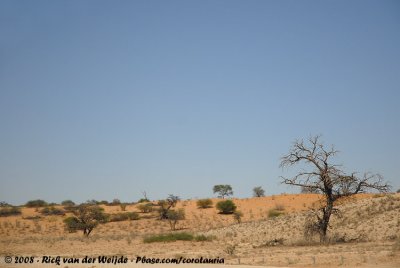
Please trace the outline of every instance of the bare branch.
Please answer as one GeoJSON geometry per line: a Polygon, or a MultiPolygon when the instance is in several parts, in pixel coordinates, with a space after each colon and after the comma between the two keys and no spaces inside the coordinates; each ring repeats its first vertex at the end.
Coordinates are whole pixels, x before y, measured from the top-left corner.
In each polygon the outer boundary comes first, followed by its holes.
{"type": "Polygon", "coordinates": [[[364,192],[368,189],[374,189],[380,192],[387,192],[390,190],[391,186],[387,183],[385,183],[383,178],[384,177],[379,174],[373,174],[368,172],[364,174],[362,179],[357,179],[358,183],[357,187],[353,193],[355,194],[358,193],[364,192]]]}
{"type": "Polygon", "coordinates": [[[301,181],[297,182],[297,180],[298,178],[289,179],[282,177],[281,178],[283,179],[282,183],[295,186],[303,187],[309,189],[314,189],[323,191],[324,190],[322,186],[321,185],[317,183],[313,184],[308,183],[310,182],[305,181],[301,181]]]}

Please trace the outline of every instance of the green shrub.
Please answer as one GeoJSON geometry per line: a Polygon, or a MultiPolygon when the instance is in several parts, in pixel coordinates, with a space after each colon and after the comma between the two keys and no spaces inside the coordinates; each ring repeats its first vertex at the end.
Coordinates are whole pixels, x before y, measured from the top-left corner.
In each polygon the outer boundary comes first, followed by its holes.
{"type": "Polygon", "coordinates": [[[126,211],[127,204],[125,203],[121,203],[120,205],[121,211],[126,211]]]}
{"type": "Polygon", "coordinates": [[[136,207],[143,213],[149,213],[153,211],[153,206],[155,206],[151,203],[143,203],[145,204],[140,204],[136,207]]]}
{"type": "Polygon", "coordinates": [[[150,202],[150,200],[146,198],[142,198],[138,200],[138,203],[145,203],[150,202]]]}
{"type": "Polygon", "coordinates": [[[29,216],[23,217],[23,219],[28,220],[38,220],[42,218],[41,216],[36,215],[34,216],[29,216]]]}
{"type": "Polygon", "coordinates": [[[111,222],[125,221],[130,220],[138,220],[139,218],[139,214],[135,212],[128,212],[124,213],[120,213],[112,214],[108,214],[108,221],[111,222]]]}
{"type": "Polygon", "coordinates": [[[75,232],[79,230],[82,230],[83,226],[83,224],[79,221],[77,217],[69,217],[63,220],[64,224],[65,222],[66,228],[70,233],[71,233],[75,232]]]}
{"type": "Polygon", "coordinates": [[[198,235],[194,237],[194,240],[197,241],[201,242],[204,241],[211,241],[215,239],[215,236],[214,236],[198,235]]]}
{"type": "Polygon", "coordinates": [[[175,233],[156,235],[149,236],[145,238],[144,238],[143,242],[145,243],[162,242],[174,242],[179,240],[184,241],[191,241],[195,238],[194,237],[192,234],[183,232],[181,233],[175,233]]]}
{"type": "Polygon", "coordinates": [[[135,212],[129,212],[127,213],[130,220],[139,220],[140,218],[139,214],[135,212]]]}
{"type": "Polygon", "coordinates": [[[88,206],[92,206],[99,205],[100,203],[100,202],[94,199],[90,200],[88,200],[84,203],[80,205],[88,206]]]}
{"type": "Polygon", "coordinates": [[[72,213],[78,209],[80,207],[78,206],[65,206],[64,209],[66,212],[72,212],[72,213]]]}
{"type": "Polygon", "coordinates": [[[47,206],[47,202],[43,201],[45,200],[38,199],[36,200],[32,200],[27,202],[25,206],[28,207],[32,208],[33,207],[43,207],[47,206]]]}
{"type": "Polygon", "coordinates": [[[41,210],[40,213],[47,216],[52,215],[65,215],[65,212],[63,210],[56,208],[52,206],[50,207],[46,207],[41,210]]]}
{"type": "Polygon", "coordinates": [[[75,206],[75,203],[71,200],[65,200],[61,202],[61,205],[64,206],[68,207],[73,206],[75,206]]]}
{"type": "Polygon", "coordinates": [[[8,216],[19,215],[21,214],[21,212],[20,208],[11,206],[9,207],[2,207],[0,210],[0,217],[4,217],[8,216]]]}
{"type": "Polygon", "coordinates": [[[221,201],[216,204],[216,208],[220,211],[221,214],[231,214],[235,211],[237,207],[236,206],[232,200],[224,200],[226,201],[221,201]]]}
{"type": "Polygon", "coordinates": [[[185,219],[185,213],[184,209],[180,209],[178,210],[169,210],[167,214],[167,218],[169,222],[171,230],[173,231],[176,230],[176,225],[178,221],[185,219]]]}
{"type": "Polygon", "coordinates": [[[234,219],[238,222],[236,223],[241,223],[241,219],[243,215],[244,214],[240,211],[235,211],[233,214],[234,219]]]}
{"type": "Polygon", "coordinates": [[[203,209],[212,207],[213,203],[211,199],[207,198],[208,199],[202,199],[198,200],[196,204],[197,204],[198,208],[202,208],[203,209]]]}
{"type": "Polygon", "coordinates": [[[271,218],[277,217],[282,215],[285,213],[281,211],[276,209],[270,209],[268,212],[268,217],[271,218]]]}

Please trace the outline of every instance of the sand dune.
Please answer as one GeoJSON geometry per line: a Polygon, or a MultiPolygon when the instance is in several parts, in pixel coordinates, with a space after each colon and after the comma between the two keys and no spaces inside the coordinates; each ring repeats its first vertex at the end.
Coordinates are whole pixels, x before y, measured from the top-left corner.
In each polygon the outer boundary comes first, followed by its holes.
{"type": "MultiPolygon", "coordinates": [[[[5,256],[28,256],[57,255],[73,257],[108,255],[124,255],[130,258],[144,255],[154,258],[176,258],[180,257],[191,258],[201,257],[208,258],[225,258],[225,265],[259,265],[264,267],[283,266],[310,267],[342,266],[375,267],[400,267],[400,218],[400,195],[359,195],[339,205],[342,214],[333,217],[329,233],[332,243],[324,246],[314,243],[305,243],[303,235],[303,226],[309,209],[317,205],[321,197],[314,194],[305,194],[291,195],[285,194],[260,198],[232,199],[244,214],[242,223],[238,224],[231,215],[220,215],[215,208],[197,209],[196,200],[185,200],[178,203],[177,207],[185,209],[186,219],[178,224],[178,233],[183,231],[215,237],[212,241],[179,241],[171,243],[143,243],[143,238],[152,234],[170,233],[168,222],[157,220],[155,213],[140,213],[141,220],[114,222],[99,225],[87,239],[80,233],[66,233],[62,220],[67,216],[42,216],[36,208],[22,208],[22,216],[0,217],[0,255],[5,256]],[[278,207],[284,212],[280,217],[268,217],[268,211],[278,207]]],[[[36,263],[27,265],[17,264],[11,265],[5,264],[2,257],[0,267],[65,267],[48,264],[44,265],[36,263]]],[[[111,267],[165,267],[158,264],[148,265],[130,263],[111,267]]],[[[106,212],[111,213],[121,212],[120,206],[104,206],[106,212]]],[[[139,211],[136,205],[128,205],[126,211],[139,211]]],[[[67,267],[93,267],[84,265],[72,264],[67,267]]],[[[95,264],[94,267],[111,266],[95,264]]],[[[204,267],[201,263],[195,267],[204,267]]],[[[219,200],[213,198],[214,204],[219,200]]],[[[215,267],[207,264],[206,267],[215,267]]]]}

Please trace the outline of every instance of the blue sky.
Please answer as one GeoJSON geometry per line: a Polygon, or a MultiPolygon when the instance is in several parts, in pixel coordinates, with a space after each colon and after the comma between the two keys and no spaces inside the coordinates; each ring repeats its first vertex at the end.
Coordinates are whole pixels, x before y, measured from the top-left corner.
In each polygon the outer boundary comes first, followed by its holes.
{"type": "Polygon", "coordinates": [[[215,184],[232,184],[236,197],[249,197],[253,187],[261,185],[270,194],[299,191],[281,184],[279,176],[291,174],[297,170],[288,171],[279,169],[279,161],[296,138],[306,138],[311,134],[322,134],[326,144],[334,144],[341,152],[335,162],[344,164],[346,170],[380,172],[397,190],[400,186],[399,170],[400,128],[400,5],[398,1],[0,1],[0,199],[17,205],[38,197],[56,203],[69,198],[79,203],[88,199],[136,201],[144,190],[151,199],[165,198],[170,193],[184,198],[209,197],[215,184]]]}

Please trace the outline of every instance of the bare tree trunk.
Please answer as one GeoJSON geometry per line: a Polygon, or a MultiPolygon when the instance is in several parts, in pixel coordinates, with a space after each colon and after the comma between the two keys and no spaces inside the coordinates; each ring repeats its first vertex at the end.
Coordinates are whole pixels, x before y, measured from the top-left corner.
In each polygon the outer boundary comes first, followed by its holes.
{"type": "Polygon", "coordinates": [[[176,222],[178,221],[174,220],[169,220],[170,225],[170,229],[173,231],[177,230],[176,229],[176,222]]]}
{"type": "Polygon", "coordinates": [[[93,229],[91,228],[89,228],[87,232],[87,236],[88,238],[90,234],[93,229]]]}
{"type": "Polygon", "coordinates": [[[330,218],[333,210],[333,200],[329,198],[328,197],[326,205],[323,209],[323,215],[321,219],[320,220],[319,224],[320,242],[326,242],[327,240],[327,232],[329,225],[330,218]]]}

